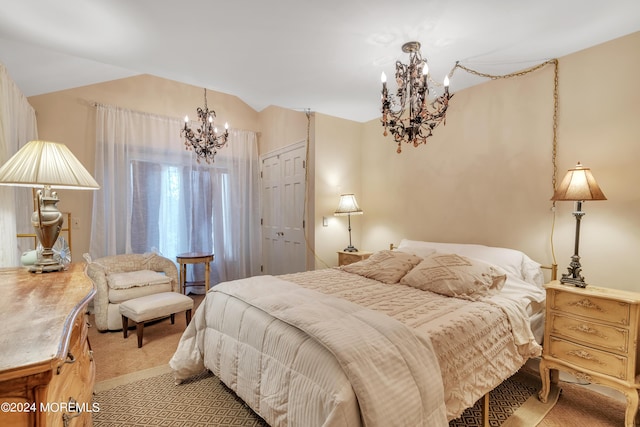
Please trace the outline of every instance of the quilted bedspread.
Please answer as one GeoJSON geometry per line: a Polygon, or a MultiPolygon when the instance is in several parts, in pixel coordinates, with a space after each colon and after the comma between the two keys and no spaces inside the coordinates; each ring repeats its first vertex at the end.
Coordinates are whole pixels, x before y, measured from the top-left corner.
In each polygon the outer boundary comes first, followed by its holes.
{"type": "Polygon", "coordinates": [[[520,368],[528,358],[539,354],[540,348],[534,341],[523,309],[516,303],[499,298],[473,302],[441,296],[402,285],[389,285],[336,269],[326,269],[275,277],[264,276],[221,284],[210,291],[185,332],[170,364],[177,380],[185,379],[208,368],[272,426],[444,425],[520,368]]]}

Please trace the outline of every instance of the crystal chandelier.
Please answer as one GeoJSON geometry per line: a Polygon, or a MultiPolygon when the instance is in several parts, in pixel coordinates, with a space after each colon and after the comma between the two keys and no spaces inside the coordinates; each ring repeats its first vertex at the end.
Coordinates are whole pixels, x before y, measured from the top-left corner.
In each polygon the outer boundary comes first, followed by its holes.
{"type": "Polygon", "coordinates": [[[185,140],[184,142],[186,150],[191,150],[195,152],[197,156],[197,162],[200,163],[200,159],[204,159],[208,163],[213,163],[218,150],[226,145],[228,137],[228,124],[225,122],[225,130],[223,134],[218,134],[218,131],[214,124],[215,110],[208,110],[207,102],[206,87],[204,90],[204,108],[197,107],[197,115],[201,126],[194,131],[188,127],[189,121],[188,116],[185,116],[185,122],[184,127],[180,133],[185,140]]]}
{"type": "Polygon", "coordinates": [[[420,42],[413,41],[404,44],[402,48],[403,52],[409,53],[410,59],[408,66],[396,60],[396,74],[397,90],[396,95],[389,95],[386,84],[386,76],[383,71],[381,78],[382,84],[382,117],[381,121],[384,128],[384,136],[391,132],[397,145],[397,153],[401,153],[401,142],[411,143],[416,147],[421,144],[425,144],[428,137],[432,135],[432,131],[440,122],[444,122],[449,100],[453,95],[449,94],[449,80],[447,75],[444,81],[444,93],[430,102],[428,98],[430,93],[429,82],[433,83],[429,75],[427,61],[422,58],[420,51],[420,42]]]}

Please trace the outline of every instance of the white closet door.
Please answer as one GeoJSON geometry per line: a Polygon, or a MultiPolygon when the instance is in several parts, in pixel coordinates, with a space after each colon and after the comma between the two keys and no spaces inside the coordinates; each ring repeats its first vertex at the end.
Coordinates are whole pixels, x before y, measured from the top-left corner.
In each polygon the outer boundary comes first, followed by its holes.
{"type": "Polygon", "coordinates": [[[305,174],[306,163],[305,158],[306,149],[304,143],[299,143],[285,148],[275,153],[266,155],[262,160],[262,199],[263,273],[274,275],[297,272],[306,270],[306,246],[304,232],[305,174]]]}

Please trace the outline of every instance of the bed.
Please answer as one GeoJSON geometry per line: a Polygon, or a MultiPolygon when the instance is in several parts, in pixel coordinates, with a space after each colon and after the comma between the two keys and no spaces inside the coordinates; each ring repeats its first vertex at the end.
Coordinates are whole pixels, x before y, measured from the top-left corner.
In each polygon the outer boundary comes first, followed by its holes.
{"type": "Polygon", "coordinates": [[[218,284],[209,291],[183,335],[170,363],[177,383],[209,369],[271,426],[443,426],[517,371],[531,358],[540,355],[544,315],[544,277],[540,265],[520,251],[479,245],[425,242],[403,239],[397,248],[376,252],[369,259],[345,266],[278,276],[260,276],[218,284]]]}

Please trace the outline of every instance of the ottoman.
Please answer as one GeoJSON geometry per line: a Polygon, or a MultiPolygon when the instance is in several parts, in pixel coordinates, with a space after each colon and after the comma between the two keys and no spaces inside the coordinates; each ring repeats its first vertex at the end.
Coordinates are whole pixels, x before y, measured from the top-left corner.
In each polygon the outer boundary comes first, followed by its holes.
{"type": "Polygon", "coordinates": [[[133,299],[122,302],[119,307],[119,311],[122,317],[123,333],[124,338],[128,338],[128,320],[131,319],[136,323],[136,329],[139,349],[142,345],[144,322],[170,316],[172,325],[175,321],[175,313],[186,311],[186,323],[189,324],[193,307],[193,299],[180,293],[174,292],[162,292],[133,299]]]}

